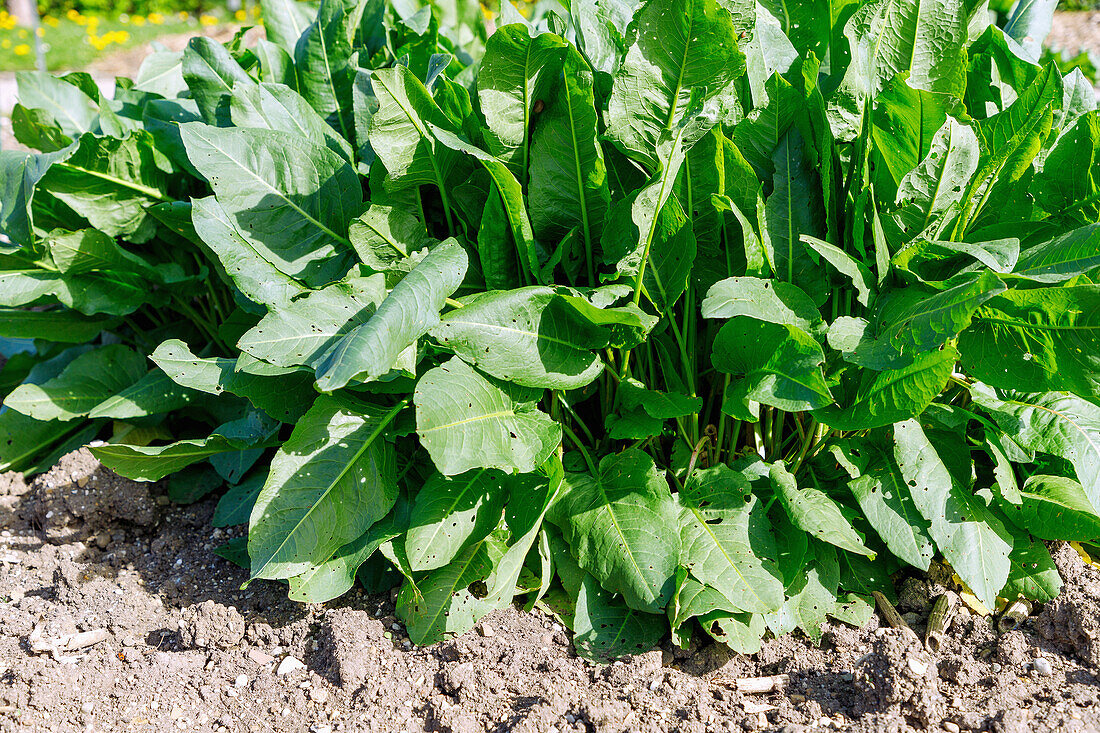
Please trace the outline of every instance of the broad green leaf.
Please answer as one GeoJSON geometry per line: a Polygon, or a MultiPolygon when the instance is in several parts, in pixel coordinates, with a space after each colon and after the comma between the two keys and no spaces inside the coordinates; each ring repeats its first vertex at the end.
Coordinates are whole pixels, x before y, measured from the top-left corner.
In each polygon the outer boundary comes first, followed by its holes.
{"type": "Polygon", "coordinates": [[[1029,0],[1015,5],[1003,27],[1004,33],[1018,42],[1033,59],[1039,60],[1045,39],[1051,30],[1054,11],[1058,4],[1057,0],[1029,0]]]}
{"type": "Polygon", "coordinates": [[[1043,283],[1060,283],[1080,274],[1086,273],[1100,268],[1100,224],[1091,224],[1058,236],[1046,242],[1024,250],[1012,272],[1012,276],[1043,283]]]}
{"type": "Polygon", "coordinates": [[[636,12],[627,32],[626,53],[617,70],[608,104],[608,136],[629,156],[653,168],[657,160],[656,151],[662,134],[672,131],[687,117],[690,106],[702,104],[725,92],[731,83],[745,71],[745,59],[737,44],[738,34],[729,11],[715,0],[646,0],[636,12]]]}
{"type": "Polygon", "coordinates": [[[10,239],[11,245],[0,244],[0,253],[15,246],[30,246],[34,238],[32,205],[37,186],[55,162],[66,159],[74,153],[75,145],[52,153],[35,153],[7,150],[0,151],[0,230],[10,239]]]}
{"type": "Polygon", "coordinates": [[[555,243],[576,226],[580,228],[579,237],[584,243],[587,260],[594,258],[594,247],[600,240],[610,199],[605,163],[597,137],[597,113],[595,107],[592,71],[576,49],[568,48],[565,53],[563,73],[545,103],[531,137],[528,202],[533,233],[540,242],[555,243]]]}
{"type": "Polygon", "coordinates": [[[861,262],[839,248],[821,240],[803,234],[802,241],[841,274],[845,276],[850,280],[856,291],[856,301],[868,307],[872,292],[871,285],[874,281],[873,277],[867,267],[861,262]]]}
{"type": "Polygon", "coordinates": [[[51,118],[69,138],[75,139],[84,133],[98,131],[99,104],[76,84],[43,71],[20,71],[15,74],[18,90],[18,98],[21,105],[25,108],[41,110],[51,118]]]}
{"type": "Polygon", "coordinates": [[[273,307],[283,306],[306,291],[306,286],[283,271],[286,266],[281,257],[262,244],[246,240],[231,216],[213,195],[193,200],[191,213],[196,233],[219,260],[227,275],[247,298],[258,304],[273,307]]]}
{"type": "Polygon", "coordinates": [[[392,68],[376,70],[371,75],[371,84],[379,105],[371,118],[368,134],[373,150],[385,167],[388,182],[396,188],[430,184],[437,186],[446,207],[447,203],[447,180],[459,157],[457,153],[437,143],[429,128],[429,123],[449,130],[451,126],[422,83],[404,66],[398,65],[392,68]]]}
{"type": "Polygon", "coordinates": [[[823,624],[836,608],[840,571],[835,548],[825,543],[811,542],[809,546],[810,563],[796,572],[786,588],[787,598],[779,611],[773,614],[765,614],[764,619],[769,629],[776,635],[800,629],[816,644],[820,643],[823,633],[823,624]]]}
{"type": "Polygon", "coordinates": [[[972,128],[949,118],[932,139],[928,153],[917,166],[903,176],[898,185],[896,204],[899,208],[896,215],[909,240],[922,235],[935,239],[963,203],[963,193],[977,170],[980,154],[977,137],[972,128]]]}
{"type": "Polygon", "coordinates": [[[701,306],[701,313],[704,318],[732,318],[736,316],[747,316],[759,320],[782,325],[792,326],[811,334],[819,334],[823,329],[822,319],[812,300],[798,287],[785,282],[748,277],[733,277],[716,283],[709,291],[701,306]]]}
{"type": "Polygon", "coordinates": [[[1061,577],[1046,545],[1042,542],[1031,538],[1024,532],[1015,533],[1013,549],[1009,557],[1011,568],[1007,581],[999,595],[1010,600],[1020,596],[1039,602],[1051,602],[1060,595],[1063,586],[1061,577]]]}
{"type": "Polygon", "coordinates": [[[276,130],[299,136],[315,144],[325,146],[349,162],[353,162],[352,148],[347,141],[333,130],[303,96],[286,85],[273,83],[235,85],[230,104],[230,113],[234,126],[276,130]]]}
{"type": "Polygon", "coordinates": [[[231,122],[229,106],[235,84],[247,85],[255,83],[221,43],[204,36],[197,36],[190,39],[184,51],[181,64],[183,77],[206,122],[212,125],[227,125],[231,122]]]}
{"type": "Polygon", "coordinates": [[[1013,238],[1005,239],[971,243],[936,240],[919,240],[908,245],[892,257],[890,263],[894,267],[911,274],[922,282],[946,281],[962,272],[974,269],[974,264],[978,263],[1001,275],[1012,272],[1020,256],[1020,240],[1013,238]]]}
{"type": "Polygon", "coordinates": [[[132,275],[120,273],[66,276],[53,270],[10,270],[0,272],[0,307],[37,306],[58,303],[87,315],[101,315],[124,316],[134,312],[148,300],[159,296],[151,291],[146,281],[132,275]]]}
{"type": "Polygon", "coordinates": [[[1062,128],[1049,149],[1041,152],[1035,163],[1036,172],[1030,191],[1034,192],[1037,204],[1056,217],[1079,211],[1091,220],[1095,216],[1100,170],[1100,163],[1097,159],[1097,154],[1100,150],[1100,116],[1094,108],[1072,122],[1068,129],[1062,128]]]}
{"type": "Polygon", "coordinates": [[[888,202],[894,200],[897,187],[903,177],[918,166],[929,154],[932,142],[947,120],[949,110],[954,114],[961,112],[961,102],[953,96],[912,88],[903,75],[889,80],[874,101],[871,134],[874,146],[872,155],[880,156],[886,170],[876,170],[876,193],[888,202]]]}
{"type": "Polygon", "coordinates": [[[982,497],[957,484],[918,422],[908,420],[894,425],[894,456],[914,503],[921,514],[931,523],[928,532],[952,568],[983,603],[992,607],[1010,572],[1009,555],[1012,549],[1012,537],[992,512],[982,497]]]}
{"type": "Polygon", "coordinates": [[[718,590],[733,605],[730,610],[762,613],[776,611],[783,603],[783,583],[774,564],[776,550],[771,526],[757,499],[749,493],[750,486],[742,476],[724,465],[693,472],[677,499],[681,506],[680,533],[682,546],[680,562],[697,580],[718,590]]]}
{"type": "Polygon", "coordinates": [[[673,639],[681,648],[687,648],[691,639],[690,621],[694,618],[707,634],[741,654],[754,654],[760,650],[760,642],[766,628],[762,614],[740,613],[721,592],[686,576],[678,587],[668,608],[669,621],[672,627],[673,639]]]}
{"type": "Polygon", "coordinates": [[[3,401],[5,406],[38,420],[70,420],[86,415],[103,401],[138,382],[147,372],[145,359],[131,348],[118,344],[101,347],[80,355],[57,376],[40,384],[24,384],[12,391],[3,401]]]}
{"type": "Polygon", "coordinates": [[[542,463],[561,442],[561,428],[536,407],[542,391],[489,379],[456,357],[427,372],[419,381],[415,393],[417,433],[440,473],[451,476],[476,468],[495,468],[523,473],[529,472],[542,463]]]}
{"type": "Polygon", "coordinates": [[[234,222],[237,233],[281,271],[311,286],[320,286],[344,276],[350,263],[347,222],[360,211],[363,191],[354,170],[343,158],[326,148],[280,131],[257,129],[221,129],[193,122],[179,126],[188,156],[197,169],[210,180],[219,204],[234,222]]]}
{"type": "Polygon", "coordinates": [[[372,204],[366,212],[350,223],[349,230],[351,244],[362,262],[373,270],[384,271],[401,266],[406,259],[418,252],[436,244],[437,240],[429,236],[423,223],[410,213],[391,206],[372,204]]]}
{"type": "Polygon", "coordinates": [[[359,569],[374,553],[384,543],[400,536],[400,527],[394,522],[383,519],[373,525],[358,539],[341,548],[333,557],[300,575],[288,579],[290,588],[287,596],[292,600],[305,603],[325,603],[342,595],[353,587],[359,569]]]}
{"type": "Polygon", "coordinates": [[[940,349],[926,352],[915,357],[909,365],[877,372],[862,370],[851,401],[846,407],[827,407],[814,414],[818,420],[838,430],[862,430],[889,425],[896,422],[920,415],[944,388],[954,369],[958,356],[957,350],[950,345],[940,349]]]}
{"type": "Polygon", "coordinates": [[[875,553],[866,547],[862,539],[842,513],[839,506],[824,492],[812,487],[799,488],[793,475],[788,472],[782,462],[777,462],[770,469],[770,478],[777,495],[793,524],[809,534],[815,539],[834,545],[850,552],[874,558],[875,553]]]}
{"type": "Polygon", "coordinates": [[[597,578],[600,584],[610,592],[622,594],[627,606],[639,611],[656,612],[663,608],[671,596],[681,549],[678,520],[680,509],[671,495],[666,480],[649,456],[637,450],[628,450],[602,458],[597,476],[586,473],[567,473],[563,494],[551,510],[551,520],[560,527],[579,565],[597,578]]]}
{"type": "Polygon", "coordinates": [[[147,208],[154,204],[171,200],[167,194],[167,176],[157,163],[150,136],[139,131],[124,138],[96,137],[89,133],[81,135],[70,155],[55,160],[39,183],[39,190],[47,192],[85,218],[94,227],[112,236],[140,236],[152,222],[148,217],[147,208]]]}
{"type": "Polygon", "coordinates": [[[75,275],[93,272],[107,271],[137,272],[150,277],[156,277],[156,271],[149,261],[124,249],[111,237],[95,229],[85,229],[75,232],[56,230],[50,233],[46,241],[52,261],[60,272],[67,275],[75,275]]]}
{"type": "Polygon", "coordinates": [[[352,98],[352,84],[356,72],[352,62],[353,51],[349,31],[349,16],[341,0],[321,0],[317,15],[296,41],[293,51],[299,93],[347,141],[354,139],[354,129],[351,117],[352,98]]]}
{"type": "Polygon", "coordinates": [[[88,412],[88,417],[92,419],[103,418],[125,420],[170,413],[180,409],[191,403],[197,393],[176,383],[160,369],[154,368],[135,382],[99,403],[88,412]]]}
{"type": "Polygon", "coordinates": [[[221,435],[215,433],[207,438],[180,440],[164,446],[138,446],[122,444],[111,444],[90,448],[93,455],[111,470],[127,478],[140,481],[158,481],[186,467],[219,454],[240,451],[240,445],[221,435]]]}
{"type": "Polygon", "coordinates": [[[466,362],[495,377],[528,387],[571,389],[582,387],[596,379],[603,370],[603,362],[592,350],[608,346],[609,333],[586,320],[548,287],[535,286],[511,291],[490,292],[463,301],[463,306],[448,312],[430,332],[432,336],[466,362]]]}
{"type": "Polygon", "coordinates": [[[824,303],[828,293],[828,282],[822,269],[810,254],[802,238],[805,234],[817,238],[825,235],[825,212],[822,207],[822,193],[821,182],[811,162],[811,153],[797,127],[792,127],[781,138],[772,155],[772,191],[765,203],[765,219],[774,253],[775,275],[784,281],[796,285],[816,303],[824,303]]]}
{"type": "Polygon", "coordinates": [[[510,479],[498,470],[476,469],[450,478],[437,473],[429,477],[420,488],[413,501],[405,543],[410,566],[415,571],[432,570],[450,564],[462,550],[470,544],[481,540],[496,528],[501,518],[510,479]]]}
{"type": "Polygon", "coordinates": [[[833,451],[852,476],[848,486],[868,522],[896,558],[926,571],[935,552],[927,531],[928,522],[918,512],[902,476],[890,455],[883,453],[871,442],[859,442],[846,449],[847,456],[839,452],[840,446],[833,447],[833,451]],[[851,464],[857,460],[862,467],[858,470],[851,464]]]}
{"type": "Polygon", "coordinates": [[[468,260],[465,250],[452,238],[437,246],[403,279],[397,284],[369,319],[344,334],[321,356],[317,366],[317,386],[324,391],[331,391],[345,386],[354,379],[373,381],[385,376],[394,366],[400,354],[439,322],[439,313],[445,301],[461,284],[466,272],[468,260]]]}
{"type": "Polygon", "coordinates": [[[179,385],[216,396],[226,392],[246,398],[256,406],[282,422],[293,424],[305,414],[313,400],[312,379],[308,372],[299,372],[277,377],[266,377],[236,371],[236,360],[227,358],[200,358],[191,353],[187,345],[175,338],[161,343],[149,357],[179,385]]]}
{"type": "Polygon", "coordinates": [[[229,488],[218,501],[211,522],[213,527],[226,527],[247,524],[252,508],[266,480],[266,471],[257,471],[238,484],[229,488]]]}
{"type": "Polygon", "coordinates": [[[252,578],[278,579],[297,576],[328,560],[338,549],[360,537],[369,527],[388,513],[397,499],[394,452],[383,433],[406,402],[388,410],[322,395],[295,427],[292,435],[273,457],[269,476],[257,499],[249,520],[249,550],[252,578]]]}
{"type": "Polygon", "coordinates": [[[267,38],[287,51],[293,51],[297,41],[313,19],[316,10],[311,4],[302,2],[298,0],[261,0],[260,4],[267,38]]]}
{"type": "Polygon", "coordinates": [[[1100,506],[1100,407],[1092,402],[1069,394],[1056,392],[1038,394],[1007,391],[997,392],[979,382],[971,388],[972,397],[1015,442],[1025,449],[1062,457],[1071,463],[1090,503],[1095,508],[1100,506]]]}
{"type": "MultiPolygon", "coordinates": [[[[488,126],[487,147],[490,153],[507,164],[522,185],[526,185],[531,157],[531,131],[536,103],[545,100],[561,73],[566,44],[564,40],[551,33],[534,34],[523,24],[511,24],[498,28],[487,41],[477,77],[477,89],[481,110],[488,126]]],[[[538,125],[545,124],[539,118],[538,125]]]]}
{"type": "Polygon", "coordinates": [[[753,419],[747,415],[749,402],[765,404],[790,412],[813,410],[830,405],[833,401],[822,370],[825,357],[820,345],[805,332],[794,326],[774,324],[747,317],[734,317],[723,326],[714,339],[711,361],[718,370],[736,377],[726,391],[726,404],[741,403],[734,416],[740,419],[753,419]]]}
{"type": "Polygon", "coordinates": [[[931,295],[924,294],[914,288],[895,292],[895,297],[887,302],[879,309],[878,318],[880,324],[879,337],[888,340],[891,345],[902,353],[924,353],[945,343],[970,326],[972,317],[981,305],[1006,290],[1006,284],[993,272],[984,272],[955,286],[931,295]]]}
{"type": "Polygon", "coordinates": [[[573,628],[574,634],[573,641],[578,654],[590,659],[606,660],[627,654],[639,654],[652,648],[664,634],[667,624],[663,617],[633,609],[602,587],[593,575],[586,573],[577,597],[573,628]]]}
{"type": "Polygon", "coordinates": [[[1019,504],[1002,500],[998,504],[1011,521],[1038,539],[1053,541],[1095,542],[1100,536],[1100,517],[1089,501],[1082,486],[1071,478],[1038,474],[1028,477],[1019,493],[1019,504]]]}
{"type": "Polygon", "coordinates": [[[1022,290],[1010,290],[987,302],[977,312],[972,326],[960,336],[961,365],[969,375],[994,387],[1030,392],[1067,391],[1089,398],[1100,398],[1100,285],[1083,285],[1075,287],[1052,287],[1022,290]]]}
{"type": "Polygon", "coordinates": [[[701,398],[673,392],[664,392],[648,389],[640,382],[630,377],[619,383],[618,397],[624,407],[631,409],[640,408],[652,418],[664,420],[687,416],[700,411],[703,405],[701,398]]]}
{"type": "Polygon", "coordinates": [[[182,61],[183,53],[179,51],[154,51],[145,57],[134,80],[134,89],[158,95],[169,99],[179,97],[187,88],[182,72],[182,61]]]}
{"type": "Polygon", "coordinates": [[[15,309],[0,308],[0,338],[37,338],[64,343],[82,343],[92,340],[101,332],[111,328],[118,323],[117,319],[101,317],[88,317],[74,312],[58,310],[44,311],[31,311],[15,309]]]}
{"type": "Polygon", "coordinates": [[[303,296],[272,310],[255,326],[242,336],[236,345],[244,352],[260,360],[282,367],[305,365],[316,368],[329,348],[350,330],[370,319],[386,296],[384,276],[379,274],[368,277],[352,277],[319,290],[309,291],[303,296]]]}

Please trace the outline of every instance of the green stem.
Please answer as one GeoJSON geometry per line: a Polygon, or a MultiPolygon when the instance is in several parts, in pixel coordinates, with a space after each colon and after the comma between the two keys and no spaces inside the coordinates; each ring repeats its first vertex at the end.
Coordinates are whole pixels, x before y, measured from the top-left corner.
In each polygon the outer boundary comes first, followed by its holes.
{"type": "Polygon", "coordinates": [[[564,435],[570,439],[570,440],[579,451],[593,476],[594,477],[598,476],[598,470],[590,455],[580,440],[568,425],[561,424],[564,435]]]}

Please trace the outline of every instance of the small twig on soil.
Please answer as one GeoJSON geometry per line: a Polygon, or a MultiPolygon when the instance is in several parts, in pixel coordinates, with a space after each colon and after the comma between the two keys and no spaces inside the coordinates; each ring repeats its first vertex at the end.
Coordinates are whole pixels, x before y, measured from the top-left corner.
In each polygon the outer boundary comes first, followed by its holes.
{"type": "Polygon", "coordinates": [[[758,694],[782,691],[789,685],[789,675],[785,674],[771,676],[742,678],[727,678],[717,677],[711,680],[712,684],[720,684],[733,686],[740,692],[747,694],[758,694]]]}
{"type": "Polygon", "coordinates": [[[61,652],[77,651],[94,645],[110,638],[110,633],[105,629],[96,629],[91,631],[81,632],[56,638],[45,638],[44,625],[40,622],[32,631],[27,640],[30,650],[36,654],[49,653],[55,661],[66,663],[74,663],[80,659],[79,655],[73,656],[64,656],[61,652]]]}
{"type": "Polygon", "coordinates": [[[872,594],[875,599],[879,610],[890,626],[896,629],[901,629],[905,631],[915,639],[916,635],[897,611],[892,604],[881,592],[873,591],[872,594]]]}
{"type": "Polygon", "coordinates": [[[957,598],[955,593],[949,590],[937,598],[929,617],[925,640],[925,647],[929,652],[936,653],[942,649],[945,634],[953,617],[957,598]]]}

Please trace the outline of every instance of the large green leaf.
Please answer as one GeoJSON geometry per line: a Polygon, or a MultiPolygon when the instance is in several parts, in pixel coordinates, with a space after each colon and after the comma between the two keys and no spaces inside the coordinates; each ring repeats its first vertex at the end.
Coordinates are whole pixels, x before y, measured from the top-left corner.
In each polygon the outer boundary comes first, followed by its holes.
{"type": "Polygon", "coordinates": [[[801,237],[806,235],[817,237],[825,236],[825,212],[822,207],[822,193],[821,182],[811,162],[811,152],[797,127],[792,127],[780,140],[772,155],[772,191],[765,203],[765,219],[773,250],[775,274],[782,280],[796,285],[816,303],[823,303],[828,294],[828,281],[821,267],[811,255],[801,237]]]}
{"type": "Polygon", "coordinates": [[[1075,287],[1054,287],[1008,291],[988,301],[976,313],[973,325],[960,336],[959,346],[962,367],[972,376],[994,387],[1030,392],[1067,391],[1089,398],[1100,398],[1100,285],[1084,285],[1075,287]]]}
{"type": "Polygon", "coordinates": [[[737,377],[726,389],[724,410],[740,419],[755,420],[750,403],[764,404],[790,412],[813,410],[830,405],[833,401],[822,370],[825,357],[820,345],[805,332],[794,326],[774,324],[747,317],[735,317],[722,326],[713,343],[712,362],[718,370],[737,377]]]}
{"type": "Polygon", "coordinates": [[[267,39],[292,52],[298,39],[309,25],[313,17],[315,10],[310,4],[294,0],[261,0],[261,5],[267,39]]]}
{"type": "Polygon", "coordinates": [[[38,184],[55,162],[65,159],[73,154],[75,146],[50,153],[39,154],[22,151],[0,150],[0,230],[10,239],[11,245],[0,245],[0,251],[8,250],[12,245],[27,246],[33,241],[34,231],[32,204],[38,184]]]}
{"type": "Polygon", "coordinates": [[[667,482],[649,456],[637,450],[620,452],[601,459],[598,476],[585,473],[568,473],[562,495],[551,511],[551,520],[561,528],[579,565],[597,578],[606,590],[622,594],[627,606],[638,611],[656,612],[665,607],[674,589],[674,576],[680,558],[679,507],[669,491],[667,482]]]}
{"type": "Polygon", "coordinates": [[[1100,536],[1100,514],[1094,509],[1080,484],[1072,479],[1058,476],[1036,474],[1027,478],[1019,493],[1019,504],[1001,499],[1000,506],[1010,520],[1032,535],[1042,540],[1057,541],[1095,542],[1100,536]]]}
{"type": "Polygon", "coordinates": [[[134,383],[98,404],[88,412],[88,417],[93,418],[131,419],[173,412],[190,404],[198,393],[175,383],[170,377],[161,370],[154,368],[134,383]]]}
{"type": "Polygon", "coordinates": [[[934,239],[947,224],[963,201],[962,192],[977,170],[980,154],[977,136],[971,128],[949,117],[933,138],[926,156],[899,181],[897,193],[898,220],[910,239],[922,234],[934,239]]]}
{"type": "Polygon", "coordinates": [[[529,472],[544,461],[561,441],[562,429],[536,406],[542,391],[493,380],[483,376],[456,357],[429,371],[419,380],[415,393],[417,431],[435,466],[445,475],[452,476],[476,468],[496,468],[507,471],[529,472]]]}
{"type": "Polygon", "coordinates": [[[291,578],[327,561],[341,547],[359,538],[369,527],[388,513],[397,499],[394,451],[383,433],[405,403],[388,410],[322,395],[296,426],[291,436],[273,457],[269,476],[257,499],[249,521],[248,543],[252,578],[291,578]]]}
{"type": "Polygon", "coordinates": [[[820,643],[823,633],[823,627],[828,615],[836,610],[840,571],[835,548],[823,542],[810,542],[808,549],[810,562],[804,566],[799,563],[786,587],[787,598],[779,611],[773,614],[766,614],[764,619],[771,631],[776,634],[788,633],[799,628],[815,643],[820,643]]]}
{"type": "Polygon", "coordinates": [[[282,131],[299,136],[313,143],[325,146],[351,163],[353,158],[351,147],[346,140],[333,130],[303,96],[284,84],[270,83],[235,85],[230,104],[230,113],[234,126],[260,128],[282,131]]]}
{"type": "Polygon", "coordinates": [[[763,615],[739,612],[721,592],[694,579],[681,570],[684,577],[668,607],[667,613],[672,630],[673,641],[682,648],[689,648],[692,636],[691,619],[696,619],[707,634],[741,654],[754,654],[760,650],[760,642],[765,630],[763,615]]]}
{"type": "Polygon", "coordinates": [[[529,387],[572,389],[582,387],[597,378],[603,369],[603,363],[592,350],[608,346],[609,332],[586,320],[575,308],[564,302],[551,288],[537,286],[510,291],[489,292],[463,301],[463,306],[450,311],[430,334],[468,363],[495,377],[529,387]]]}
{"type": "Polygon", "coordinates": [[[871,441],[860,441],[843,449],[839,445],[833,448],[834,453],[852,476],[848,486],[869,524],[896,557],[922,570],[927,570],[935,551],[927,532],[928,522],[919,514],[892,456],[882,451],[871,441]]]}
{"type": "Polygon", "coordinates": [[[1066,393],[1052,392],[1040,394],[1005,391],[997,392],[983,384],[975,384],[971,390],[972,397],[1016,443],[1025,449],[1062,457],[1071,463],[1090,503],[1095,508],[1100,506],[1100,407],[1092,402],[1066,393]]]}
{"type": "Polygon", "coordinates": [[[681,564],[699,581],[716,589],[732,604],[732,610],[762,613],[778,610],[783,601],[783,584],[774,563],[776,552],[771,526],[757,499],[749,493],[749,484],[742,476],[724,465],[697,471],[690,476],[677,498],[680,505],[681,564]]]}
{"type": "Polygon", "coordinates": [[[109,329],[118,323],[117,319],[101,317],[88,317],[71,311],[57,310],[34,311],[4,308],[0,308],[0,338],[37,338],[64,343],[83,343],[91,340],[103,331],[109,329]]]}
{"type": "Polygon", "coordinates": [[[1004,282],[993,272],[984,272],[951,288],[929,295],[912,288],[893,292],[894,297],[883,305],[878,314],[880,338],[887,339],[892,346],[902,353],[924,353],[943,344],[968,327],[974,314],[982,304],[1006,290],[1004,282]]]}
{"type": "Polygon", "coordinates": [[[439,313],[448,297],[458,288],[465,276],[468,260],[465,250],[452,238],[434,249],[404,278],[397,284],[369,319],[344,334],[317,361],[317,388],[326,391],[341,388],[354,379],[373,381],[385,376],[394,366],[400,354],[439,322],[439,313]]]}
{"type": "Polygon", "coordinates": [[[247,398],[252,404],[284,423],[295,423],[309,409],[314,397],[311,389],[312,379],[308,372],[295,372],[281,376],[261,376],[237,370],[237,360],[226,358],[200,358],[193,355],[185,343],[176,339],[162,342],[149,357],[178,384],[188,388],[217,396],[226,392],[247,398]]]}
{"type": "Polygon", "coordinates": [[[179,126],[188,156],[197,169],[210,180],[218,202],[235,225],[237,233],[281,271],[312,286],[320,286],[344,276],[350,263],[346,226],[362,206],[362,189],[354,169],[340,156],[329,149],[280,131],[259,129],[220,129],[195,122],[179,126]]]}
{"type": "Polygon", "coordinates": [[[60,127],[61,131],[71,139],[75,139],[84,133],[98,131],[99,104],[75,83],[42,71],[18,71],[15,76],[18,88],[18,101],[23,107],[43,111],[60,127]]]}
{"type": "Polygon", "coordinates": [[[469,544],[480,541],[496,528],[501,518],[505,500],[508,494],[508,481],[516,481],[498,470],[476,469],[451,478],[435,473],[420,487],[413,502],[405,544],[411,568],[415,571],[430,570],[448,565],[469,544]]]}
{"type": "Polygon", "coordinates": [[[631,653],[637,654],[651,649],[665,632],[666,624],[663,617],[633,609],[602,586],[592,574],[585,573],[577,598],[573,627],[575,648],[579,654],[589,659],[606,660],[631,653]]]}
{"type": "Polygon", "coordinates": [[[352,62],[353,52],[349,30],[350,18],[341,0],[321,0],[317,15],[297,40],[293,50],[299,92],[325,120],[349,142],[355,137],[352,121],[352,84],[356,72],[352,62]]]}
{"type": "Polygon", "coordinates": [[[738,34],[729,11],[715,0],[647,0],[636,12],[628,30],[627,50],[617,70],[608,104],[608,136],[628,155],[655,168],[657,147],[662,134],[673,130],[685,120],[690,107],[704,103],[723,93],[745,69],[745,59],[737,44],[738,34]]]}
{"type": "Polygon", "coordinates": [[[139,381],[147,372],[145,358],[127,346],[117,344],[101,347],[80,355],[54,378],[39,384],[22,384],[4,398],[3,405],[37,420],[71,420],[85,415],[105,400],[139,381]]]}
{"type": "Polygon", "coordinates": [[[867,369],[860,371],[851,401],[846,407],[828,407],[814,413],[818,420],[838,430],[863,430],[887,425],[920,415],[944,388],[954,369],[958,356],[957,349],[948,345],[940,349],[926,352],[917,356],[907,365],[878,372],[867,369]]]}
{"type": "Polygon", "coordinates": [[[477,88],[481,111],[488,127],[487,146],[490,153],[508,165],[522,185],[526,185],[531,156],[531,132],[536,103],[545,100],[562,71],[562,61],[567,45],[563,39],[551,33],[533,33],[526,25],[515,23],[498,28],[487,41],[477,77],[477,88]]]}
{"type": "Polygon", "coordinates": [[[576,49],[568,48],[565,54],[563,74],[549,96],[531,136],[528,202],[533,233],[537,239],[548,244],[556,243],[576,226],[580,228],[579,237],[584,243],[587,260],[592,260],[595,245],[599,242],[610,199],[605,163],[597,137],[597,113],[595,107],[592,71],[576,49]]]}
{"type": "Polygon", "coordinates": [[[1077,275],[1089,272],[1100,268],[1100,224],[1091,224],[1058,236],[1048,241],[1029,248],[1023,251],[1012,272],[1013,276],[1044,283],[1056,283],[1063,282],[1077,275]]]}
{"type": "Polygon", "coordinates": [[[701,313],[704,318],[732,318],[736,316],[746,316],[771,323],[796,327],[810,334],[820,333],[823,326],[821,317],[812,300],[798,287],[785,282],[749,277],[733,277],[716,283],[709,291],[701,306],[701,313]]]}
{"type": "Polygon", "coordinates": [[[182,75],[205,121],[210,124],[227,125],[231,120],[229,109],[230,100],[235,84],[247,85],[255,83],[221,43],[204,36],[197,36],[189,40],[182,57],[182,75]]]}
{"type": "Polygon", "coordinates": [[[1009,555],[1012,549],[1012,537],[1001,522],[990,510],[985,499],[958,485],[935,447],[929,440],[918,422],[908,420],[894,425],[894,456],[915,505],[930,525],[927,531],[953,569],[981,601],[991,607],[1008,577],[1010,569],[1009,555]]]}
{"type": "Polygon", "coordinates": [[[825,493],[816,488],[810,487],[799,488],[794,476],[786,469],[782,462],[777,462],[771,467],[769,475],[776,494],[793,524],[818,540],[834,545],[850,552],[874,558],[875,553],[866,547],[863,540],[844,516],[838,504],[825,493]]]}
{"type": "Polygon", "coordinates": [[[386,296],[384,275],[378,274],[367,277],[352,277],[319,290],[309,291],[303,296],[272,310],[255,326],[244,334],[237,343],[238,348],[256,358],[283,367],[306,365],[316,368],[324,355],[340,338],[353,328],[369,320],[386,296]]]}

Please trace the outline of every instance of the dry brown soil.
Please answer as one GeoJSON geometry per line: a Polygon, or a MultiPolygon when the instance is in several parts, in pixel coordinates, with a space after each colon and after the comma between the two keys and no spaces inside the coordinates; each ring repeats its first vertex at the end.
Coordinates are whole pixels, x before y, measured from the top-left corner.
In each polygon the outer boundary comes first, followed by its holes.
{"type": "MultiPolygon", "coordinates": [[[[259,582],[241,590],[246,573],[211,552],[235,533],[210,527],[213,499],[184,508],[166,503],[163,486],[124,480],[99,465],[87,451],[77,451],[28,485],[16,474],[0,475],[0,731],[382,731],[634,731],[977,730],[1000,731],[1100,731],[1100,576],[1066,546],[1053,548],[1070,590],[1062,599],[1038,609],[1020,630],[997,636],[990,620],[964,613],[956,617],[944,653],[931,656],[894,629],[830,626],[819,649],[795,635],[767,641],[759,654],[746,658],[701,639],[690,653],[666,647],[609,665],[594,665],[575,656],[566,631],[551,617],[510,609],[492,614],[475,631],[432,647],[412,647],[394,614],[391,597],[354,592],[332,604],[304,606],[288,601],[279,583],[259,582]],[[789,673],[792,684],[782,693],[744,696],[719,680],[728,678],[789,673]],[[70,634],[103,629],[107,639],[77,652],[49,646],[70,634]]],[[[902,589],[900,608],[921,634],[935,588],[910,579],[902,589]]]]}

